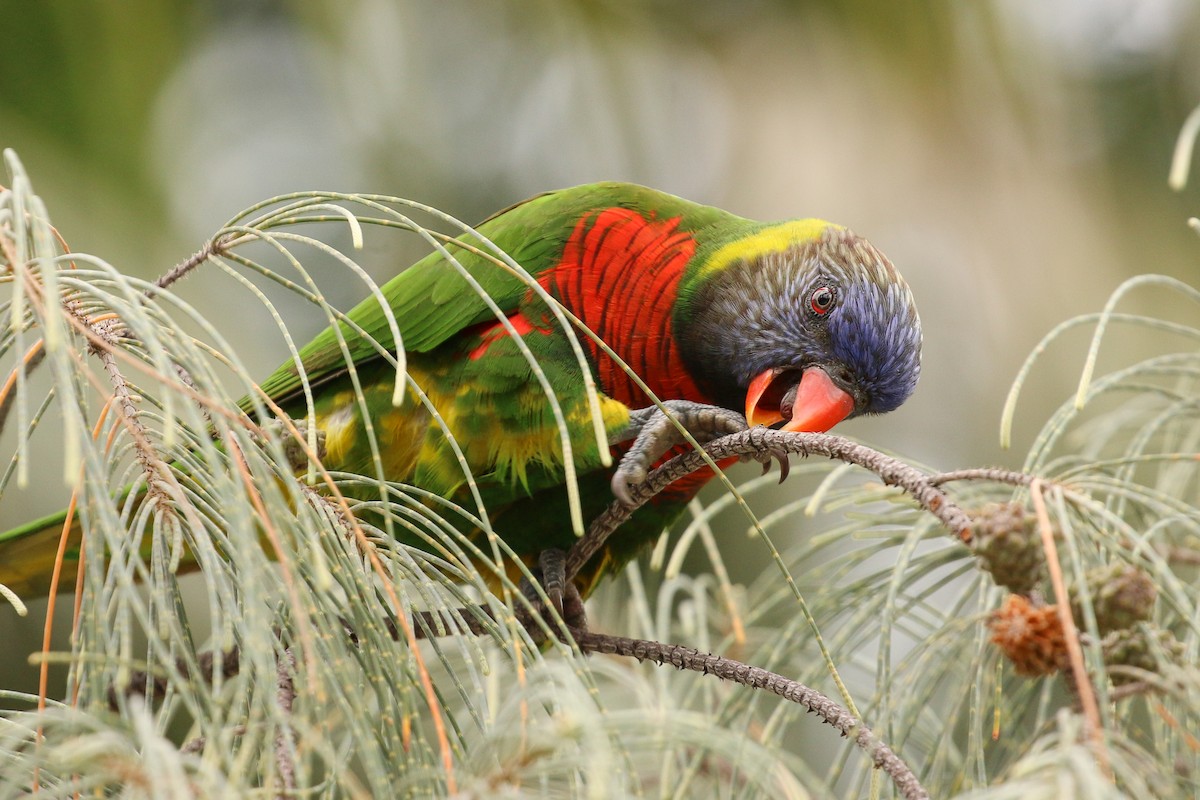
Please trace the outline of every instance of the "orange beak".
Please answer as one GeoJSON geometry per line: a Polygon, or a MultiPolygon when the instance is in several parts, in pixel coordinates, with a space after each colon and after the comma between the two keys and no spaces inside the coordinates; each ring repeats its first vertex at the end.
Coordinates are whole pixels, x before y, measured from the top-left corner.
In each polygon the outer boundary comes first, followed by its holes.
{"type": "Polygon", "coordinates": [[[756,376],[749,385],[746,397],[746,419],[750,426],[760,425],[770,426],[783,421],[782,430],[806,432],[825,432],[847,417],[854,409],[854,399],[846,392],[834,384],[826,372],[818,367],[810,367],[803,371],[798,385],[779,378],[795,370],[770,369],[756,376]],[[790,405],[786,402],[794,387],[795,398],[790,405]]]}

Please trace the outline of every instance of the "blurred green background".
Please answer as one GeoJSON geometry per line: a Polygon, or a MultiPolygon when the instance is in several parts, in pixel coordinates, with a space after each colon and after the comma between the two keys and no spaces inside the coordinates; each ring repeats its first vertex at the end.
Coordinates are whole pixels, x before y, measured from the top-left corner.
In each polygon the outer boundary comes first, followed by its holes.
{"type": "MultiPolygon", "coordinates": [[[[0,146],[15,147],[71,248],[100,255],[125,272],[152,279],[185,257],[239,209],[275,194],[308,189],[386,193],[421,200],[471,222],[541,190],[603,179],[637,181],[760,219],[821,216],[853,227],[887,252],[914,286],[927,335],[922,382],[906,407],[884,418],[849,423],[844,432],[940,468],[991,463],[1016,465],[1043,418],[1070,393],[1082,362],[1084,333],[1066,338],[1039,368],[1018,415],[1015,451],[1000,451],[996,429],[1006,390],[1028,351],[1047,330],[1071,315],[1097,310],[1124,277],[1158,271],[1198,284],[1200,243],[1184,223],[1200,206],[1196,188],[1173,194],[1165,182],[1178,127],[1200,98],[1200,13],[1188,0],[802,1],[467,0],[310,2],[138,0],[0,1],[0,146]]],[[[245,328],[243,359],[267,374],[286,352],[260,307],[200,272],[177,289],[233,339],[245,328]]],[[[50,467],[29,491],[10,491],[0,507],[0,528],[62,505],[67,492],[50,467]]],[[[408,262],[398,256],[370,263],[381,281],[408,262]]],[[[312,314],[294,319],[298,340],[323,323],[312,314]]],[[[346,306],[362,297],[361,287],[342,281],[346,306]]],[[[1137,296],[1128,307],[1155,310],[1158,298],[1137,296]]],[[[10,611],[0,611],[0,628],[17,624],[10,611]]]]}

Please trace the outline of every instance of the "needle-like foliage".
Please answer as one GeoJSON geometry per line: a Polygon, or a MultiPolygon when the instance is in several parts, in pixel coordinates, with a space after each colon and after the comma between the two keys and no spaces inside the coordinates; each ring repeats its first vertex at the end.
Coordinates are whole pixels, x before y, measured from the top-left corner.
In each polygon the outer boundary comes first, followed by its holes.
{"type": "MultiPolygon", "coordinates": [[[[0,482],[0,503],[31,482],[59,482],[72,509],[58,562],[81,565],[77,583],[53,587],[61,598],[77,592],[69,651],[37,653],[35,662],[68,664],[67,684],[32,696],[5,691],[0,727],[0,794],[160,796],[320,796],[607,797],[1008,796],[1184,797],[1195,793],[1200,705],[1195,572],[1200,556],[1200,327],[1118,311],[1126,293],[1158,291],[1200,304],[1200,292],[1167,278],[1141,277],[1120,288],[1109,309],[1054,329],[1019,375],[1003,420],[1007,439],[1021,390],[1064,330],[1087,324],[1096,332],[1077,395],[1061,405],[1034,440],[1020,472],[981,468],[938,473],[833,437],[732,438],[707,446],[767,459],[789,449],[810,456],[791,468],[792,499],[772,510],[755,500],[776,477],[753,478],[701,505],[646,566],[633,565],[590,604],[594,629],[689,646],[661,651],[631,644],[639,656],[731,679],[635,664],[622,642],[571,635],[559,619],[531,622],[531,603],[507,577],[505,542],[493,534],[481,550],[458,533],[463,517],[488,530],[483,501],[462,508],[385,478],[377,444],[374,475],[330,474],[320,468],[321,432],[303,418],[259,426],[237,410],[240,397],[252,397],[262,420],[274,416],[239,357],[240,336],[214,327],[186,301],[179,279],[223,280],[262,305],[294,358],[298,348],[276,304],[291,293],[331,323],[341,318],[317,274],[333,272],[379,294],[358,256],[377,241],[416,236],[432,249],[471,230],[445,215],[399,198],[313,193],[277,198],[238,215],[193,256],[155,282],[138,281],[97,257],[70,253],[11,151],[8,184],[0,191],[1,355],[9,378],[0,390],[0,414],[13,450],[0,482]],[[1142,327],[1160,338],[1162,354],[1097,371],[1108,337],[1142,327]],[[725,561],[745,547],[763,548],[773,564],[749,586],[735,583],[725,561]],[[48,425],[61,431],[62,475],[33,473],[48,425]],[[854,741],[857,748],[801,718],[816,707],[854,741]],[[683,559],[698,553],[711,569],[688,578],[683,559]],[[827,699],[781,684],[770,673],[818,688],[827,699]],[[420,550],[396,542],[398,530],[425,543],[420,550]],[[703,656],[709,652],[761,668],[755,671],[703,656]],[[915,779],[897,778],[889,758],[907,765],[915,779]],[[789,535],[795,519],[805,519],[803,541],[789,535]]],[[[423,399],[395,335],[396,392],[423,399]]],[[[522,268],[478,237],[473,245],[519,275],[522,268]]],[[[557,321],[576,338],[591,335],[564,315],[557,321]]]]}

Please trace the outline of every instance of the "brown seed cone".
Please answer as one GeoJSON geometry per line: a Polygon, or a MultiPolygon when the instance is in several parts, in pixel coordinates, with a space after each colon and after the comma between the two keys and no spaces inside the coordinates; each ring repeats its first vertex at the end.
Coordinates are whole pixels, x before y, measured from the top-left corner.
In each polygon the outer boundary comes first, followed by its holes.
{"type": "Polygon", "coordinates": [[[1027,513],[1021,504],[988,504],[973,515],[972,539],[971,547],[978,559],[980,567],[991,574],[996,584],[1004,587],[1017,594],[1028,595],[1045,576],[1045,559],[1035,517],[1027,513]]]}
{"type": "Polygon", "coordinates": [[[1000,609],[993,613],[989,624],[992,633],[991,641],[1001,649],[1012,663],[1017,674],[1029,676],[1049,675],[1057,671],[1066,658],[1065,638],[1058,618],[1056,605],[1035,607],[1027,598],[1017,594],[1010,594],[1000,609]]]}
{"type": "MultiPolygon", "coordinates": [[[[1099,632],[1102,636],[1113,631],[1131,629],[1139,623],[1151,619],[1157,592],[1152,580],[1143,570],[1122,562],[1115,562],[1108,565],[1090,570],[1085,575],[1087,590],[1090,596],[1099,632]]],[[[1077,599],[1072,599],[1073,614],[1078,621],[1083,619],[1082,608],[1077,599]]],[[[1072,593],[1073,598],[1078,598],[1079,591],[1077,586],[1072,593]]]]}

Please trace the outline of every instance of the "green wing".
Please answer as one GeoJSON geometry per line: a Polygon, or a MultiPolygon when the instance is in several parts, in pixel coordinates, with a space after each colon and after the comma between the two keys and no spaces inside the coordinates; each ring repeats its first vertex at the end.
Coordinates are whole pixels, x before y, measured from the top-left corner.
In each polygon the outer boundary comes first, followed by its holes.
{"type": "MultiPolygon", "coordinates": [[[[429,352],[465,328],[496,317],[484,299],[457,267],[436,251],[387,282],[380,288],[400,331],[403,347],[410,352],[429,352]]],[[[539,195],[494,215],[476,229],[535,277],[553,267],[577,217],[603,200],[603,184],[539,195]]],[[[360,303],[346,315],[362,332],[343,322],[322,332],[299,352],[311,385],[321,384],[346,373],[346,360],[338,341],[338,333],[345,340],[350,360],[358,366],[397,348],[387,316],[373,295],[360,303]]],[[[492,250],[471,235],[457,239],[468,246],[447,245],[447,250],[504,314],[514,312],[529,286],[521,276],[486,256],[477,254],[474,249],[490,254],[492,250]]],[[[261,384],[264,393],[282,403],[296,396],[303,386],[294,362],[284,364],[261,384]]],[[[242,401],[242,408],[249,408],[249,400],[242,401]]]]}
{"type": "MultiPolygon", "coordinates": [[[[586,212],[618,205],[686,219],[693,228],[731,217],[724,212],[643,187],[619,183],[596,183],[538,195],[491,216],[476,229],[535,277],[554,267],[576,223],[586,212]]],[[[436,251],[384,284],[381,291],[397,323],[406,352],[429,352],[471,325],[496,318],[494,313],[457,267],[436,251]]],[[[360,333],[344,322],[325,330],[299,352],[310,382],[317,385],[346,373],[346,361],[338,342],[338,331],[345,340],[350,360],[358,366],[397,348],[386,316],[377,299],[370,296],[350,311],[347,317],[361,329],[360,333]]],[[[447,249],[504,315],[514,312],[528,288],[524,278],[500,264],[472,250],[491,251],[471,235],[458,238],[467,246],[447,245],[447,249]]],[[[296,397],[302,385],[295,363],[286,363],[262,384],[262,389],[278,403],[296,397]]]]}

